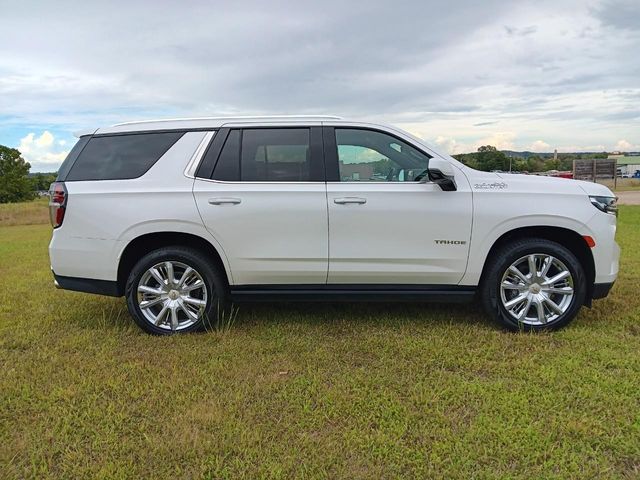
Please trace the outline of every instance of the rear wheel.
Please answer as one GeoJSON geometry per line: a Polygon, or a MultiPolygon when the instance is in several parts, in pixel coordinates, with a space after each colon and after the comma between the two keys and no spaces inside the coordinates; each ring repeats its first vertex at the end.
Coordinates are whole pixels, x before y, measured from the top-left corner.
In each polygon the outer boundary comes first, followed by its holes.
{"type": "Polygon", "coordinates": [[[558,243],[543,239],[522,239],[508,244],[498,251],[485,273],[480,291],[486,312],[509,329],[533,331],[547,329],[558,329],[569,323],[577,314],[584,301],[586,290],[586,282],[584,270],[575,256],[567,249],[558,243]]]}
{"type": "Polygon", "coordinates": [[[162,335],[167,334],[193,332],[214,325],[225,304],[226,296],[226,284],[220,272],[196,250],[177,246],[162,248],[151,252],[138,261],[130,273],[126,287],[126,295],[128,308],[137,325],[149,333],[162,335]]]}

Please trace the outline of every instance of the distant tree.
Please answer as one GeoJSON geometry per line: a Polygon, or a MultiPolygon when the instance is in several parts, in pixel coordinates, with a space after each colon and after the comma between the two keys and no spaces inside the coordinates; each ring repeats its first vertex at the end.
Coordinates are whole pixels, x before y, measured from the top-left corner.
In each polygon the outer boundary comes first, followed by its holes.
{"type": "Polygon", "coordinates": [[[530,172],[538,172],[543,171],[545,170],[545,166],[544,161],[543,159],[536,155],[532,156],[527,159],[527,170],[530,172]]]}
{"type": "Polygon", "coordinates": [[[57,175],[56,173],[36,173],[31,175],[31,180],[34,190],[39,191],[48,190],[51,184],[51,183],[55,182],[57,175]]]}
{"type": "Polygon", "coordinates": [[[465,165],[466,165],[472,168],[477,169],[478,168],[477,163],[476,153],[464,153],[462,154],[457,154],[453,155],[453,157],[465,165]]]}
{"type": "Polygon", "coordinates": [[[505,153],[500,151],[496,147],[489,145],[478,147],[476,158],[477,160],[477,168],[484,171],[499,170],[508,170],[509,166],[509,160],[505,153]]]}
{"type": "Polygon", "coordinates": [[[30,164],[24,160],[18,150],[0,145],[0,203],[18,202],[32,199],[34,198],[33,183],[28,177],[30,164]]]}

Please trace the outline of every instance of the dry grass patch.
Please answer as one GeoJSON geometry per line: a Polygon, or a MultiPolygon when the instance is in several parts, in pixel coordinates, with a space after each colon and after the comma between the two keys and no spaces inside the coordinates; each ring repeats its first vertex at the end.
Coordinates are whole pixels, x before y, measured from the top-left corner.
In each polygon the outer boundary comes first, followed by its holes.
{"type": "Polygon", "coordinates": [[[28,225],[49,223],[48,198],[39,198],[34,201],[11,204],[0,204],[0,227],[7,226],[28,225]]]}

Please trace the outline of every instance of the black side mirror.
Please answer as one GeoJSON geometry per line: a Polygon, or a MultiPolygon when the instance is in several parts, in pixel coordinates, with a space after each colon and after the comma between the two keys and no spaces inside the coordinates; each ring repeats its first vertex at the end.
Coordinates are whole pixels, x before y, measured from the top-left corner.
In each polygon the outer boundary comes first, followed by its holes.
{"type": "Polygon", "coordinates": [[[428,177],[430,181],[440,186],[443,191],[456,191],[457,187],[455,183],[454,178],[451,176],[444,175],[440,170],[436,169],[429,169],[428,177]]]}

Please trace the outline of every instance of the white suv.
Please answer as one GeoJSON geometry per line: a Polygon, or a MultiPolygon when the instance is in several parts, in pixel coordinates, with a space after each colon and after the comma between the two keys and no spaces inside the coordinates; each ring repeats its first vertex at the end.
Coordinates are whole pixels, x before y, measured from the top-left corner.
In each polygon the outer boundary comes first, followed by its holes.
{"type": "Polygon", "coordinates": [[[116,296],[126,296],[130,313],[141,328],[155,334],[195,331],[217,321],[231,302],[263,300],[373,300],[468,301],[477,295],[490,315],[510,329],[536,330],[561,328],[573,319],[581,307],[607,295],[618,273],[619,249],[615,241],[617,208],[614,194],[605,186],[573,180],[476,171],[434,150],[419,139],[394,127],[341,120],[337,117],[243,117],[169,120],[126,123],[81,134],[51,187],[50,213],[54,229],[50,247],[51,266],[58,288],[116,296]]]}

